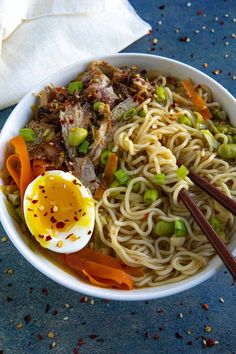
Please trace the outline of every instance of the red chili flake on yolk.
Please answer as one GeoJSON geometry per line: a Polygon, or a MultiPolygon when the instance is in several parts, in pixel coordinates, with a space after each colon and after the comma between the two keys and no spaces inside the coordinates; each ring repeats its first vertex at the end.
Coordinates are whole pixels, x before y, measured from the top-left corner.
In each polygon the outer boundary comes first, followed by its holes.
{"type": "Polygon", "coordinates": [[[50,219],[52,223],[56,223],[57,221],[53,215],[50,219]]]}
{"type": "Polygon", "coordinates": [[[47,236],[46,237],[46,241],[49,241],[53,238],[49,235],[47,236]]]}
{"type": "Polygon", "coordinates": [[[33,209],[27,208],[28,211],[33,211],[33,209]]]}
{"type": "Polygon", "coordinates": [[[39,185],[39,189],[44,189],[44,186],[43,185],[39,185]]]}
{"type": "Polygon", "coordinates": [[[48,212],[45,212],[43,215],[43,216],[47,216],[48,214],[48,212]]]}
{"type": "Polygon", "coordinates": [[[56,223],[56,227],[59,229],[62,229],[65,225],[66,224],[62,221],[56,223]]]}
{"type": "Polygon", "coordinates": [[[73,182],[73,184],[78,185],[79,184],[75,179],[71,182],[73,182]]]}
{"type": "Polygon", "coordinates": [[[39,200],[32,200],[32,204],[36,204],[38,201],[39,200]]]}
{"type": "Polygon", "coordinates": [[[75,216],[74,215],[74,220],[76,221],[80,220],[75,216]]]}

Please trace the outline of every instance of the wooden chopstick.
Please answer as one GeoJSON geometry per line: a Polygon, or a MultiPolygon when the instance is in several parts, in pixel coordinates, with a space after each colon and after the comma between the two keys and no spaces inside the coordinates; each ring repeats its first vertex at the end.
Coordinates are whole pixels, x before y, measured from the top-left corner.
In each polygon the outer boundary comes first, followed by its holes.
{"type": "Polygon", "coordinates": [[[211,196],[224,207],[228,210],[234,215],[236,215],[236,202],[232,199],[222,192],[212,184],[210,183],[202,177],[200,176],[192,170],[190,168],[189,172],[188,177],[194,182],[202,189],[211,196]]]}
{"type": "Polygon", "coordinates": [[[216,252],[219,256],[224,264],[232,275],[234,282],[236,279],[236,261],[234,257],[231,252],[220,238],[210,224],[201,211],[190,196],[188,192],[184,188],[179,192],[179,196],[193,217],[197,223],[212,245],[216,252]]]}

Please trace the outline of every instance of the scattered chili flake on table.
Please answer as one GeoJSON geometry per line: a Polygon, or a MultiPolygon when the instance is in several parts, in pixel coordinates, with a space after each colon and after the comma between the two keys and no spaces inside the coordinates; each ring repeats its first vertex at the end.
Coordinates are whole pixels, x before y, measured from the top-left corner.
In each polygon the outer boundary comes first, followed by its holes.
{"type": "Polygon", "coordinates": [[[179,41],[182,42],[190,42],[191,40],[189,37],[185,36],[181,36],[180,38],[179,36],[179,41]]]}
{"type": "Polygon", "coordinates": [[[209,309],[209,305],[207,304],[200,304],[201,306],[204,310],[208,310],[209,309]]]}
{"type": "Polygon", "coordinates": [[[176,331],[175,336],[176,338],[181,339],[184,337],[179,333],[177,332],[176,331]]]}
{"type": "Polygon", "coordinates": [[[153,338],[154,340],[158,340],[160,338],[160,334],[158,333],[154,335],[153,338]]]}
{"type": "Polygon", "coordinates": [[[28,313],[24,318],[25,323],[28,324],[31,320],[32,318],[28,313]]]}

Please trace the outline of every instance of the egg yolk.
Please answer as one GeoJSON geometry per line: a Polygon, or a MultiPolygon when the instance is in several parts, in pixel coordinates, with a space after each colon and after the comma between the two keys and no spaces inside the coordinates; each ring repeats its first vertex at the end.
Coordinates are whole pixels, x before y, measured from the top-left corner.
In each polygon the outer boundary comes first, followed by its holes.
{"type": "Polygon", "coordinates": [[[61,231],[66,231],[79,221],[79,218],[85,214],[85,207],[89,201],[84,200],[90,198],[83,198],[79,189],[80,185],[76,179],[73,181],[68,181],[56,175],[52,176],[45,176],[36,181],[34,186],[32,196],[27,206],[27,221],[32,233],[40,237],[40,234],[44,235],[50,230],[51,235],[56,234],[61,231]]]}

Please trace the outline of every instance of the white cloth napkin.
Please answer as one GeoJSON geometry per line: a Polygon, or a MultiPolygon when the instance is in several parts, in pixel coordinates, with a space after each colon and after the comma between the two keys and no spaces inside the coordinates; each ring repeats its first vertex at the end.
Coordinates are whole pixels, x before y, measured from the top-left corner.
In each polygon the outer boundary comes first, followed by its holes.
{"type": "Polygon", "coordinates": [[[46,76],[65,66],[84,58],[101,55],[113,54],[123,49],[147,33],[151,27],[138,16],[127,0],[0,0],[0,105],[0,109],[14,104],[36,84],[46,76]]]}

